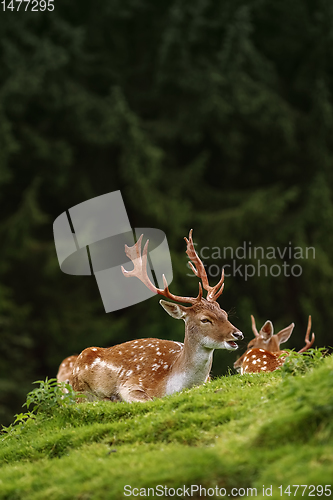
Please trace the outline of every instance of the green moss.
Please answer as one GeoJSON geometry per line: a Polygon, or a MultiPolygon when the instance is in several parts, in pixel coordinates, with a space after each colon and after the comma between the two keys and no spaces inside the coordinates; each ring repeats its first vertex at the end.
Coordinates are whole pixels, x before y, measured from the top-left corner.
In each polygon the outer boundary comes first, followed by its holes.
{"type": "MultiPolygon", "coordinates": [[[[232,488],[257,488],[257,498],[261,498],[263,485],[273,487],[273,498],[281,498],[278,486],[292,484],[328,484],[333,476],[333,358],[329,357],[305,373],[293,374],[280,373],[222,377],[212,382],[172,396],[142,404],[96,402],[56,407],[51,413],[41,413],[21,426],[17,432],[2,436],[0,455],[0,499],[12,500],[17,499],[95,499],[124,498],[124,485],[147,489],[161,484],[173,488],[194,485],[225,488],[229,494],[232,488]]],[[[294,498],[301,498],[301,490],[294,498]]]]}

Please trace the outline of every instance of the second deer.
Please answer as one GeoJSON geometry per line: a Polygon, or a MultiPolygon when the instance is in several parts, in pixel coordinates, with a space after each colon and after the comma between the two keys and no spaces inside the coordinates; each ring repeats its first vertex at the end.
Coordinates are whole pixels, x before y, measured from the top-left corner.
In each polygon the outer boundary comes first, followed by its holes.
{"type": "Polygon", "coordinates": [[[71,355],[63,360],[59,367],[57,375],[57,382],[61,383],[62,382],[72,385],[72,381],[73,369],[75,363],[78,357],[78,355],[71,355]]]}
{"type": "Polygon", "coordinates": [[[243,334],[229,322],[227,314],[217,303],[217,299],[222,293],[224,285],[224,273],[216,286],[210,286],[204,265],[195,251],[191,229],[189,239],[185,238],[187,245],[187,254],[190,259],[190,266],[195,275],[201,279],[198,296],[194,298],[174,295],[169,290],[165,277],[163,276],[164,289],[157,289],[147,274],[147,262],[148,240],[141,255],[142,234],[135,246],[125,248],[126,254],[134,264],[134,270],[128,271],[122,268],[124,276],[137,278],[152,291],[175,302],[160,300],[161,307],[174,319],[182,319],[185,323],[185,338],[183,343],[153,338],[147,338],[131,341],[108,348],[92,347],[86,349],[78,356],[73,369],[73,389],[86,395],[88,400],[99,399],[121,400],[129,402],[150,400],[155,397],[160,397],[201,384],[208,380],[211,367],[214,349],[223,349],[236,350],[238,346],[235,341],[243,339],[243,334]],[[202,295],[202,286],[208,292],[205,299],[202,295]],[[187,307],[178,303],[188,304],[187,307]]]}
{"type": "MultiPolygon", "coordinates": [[[[290,337],[295,325],[293,323],[273,336],[274,329],[271,321],[266,321],[259,333],[257,330],[254,317],[251,314],[252,328],[255,338],[248,343],[247,350],[234,364],[234,368],[242,374],[248,373],[271,372],[281,367],[284,363],[288,352],[280,349],[280,344],[286,342],[290,337]]],[[[309,316],[307,329],[305,337],[305,345],[298,353],[304,352],[312,346],[315,340],[315,336],[312,332],[311,342],[309,339],[311,328],[311,316],[309,316]]]]}

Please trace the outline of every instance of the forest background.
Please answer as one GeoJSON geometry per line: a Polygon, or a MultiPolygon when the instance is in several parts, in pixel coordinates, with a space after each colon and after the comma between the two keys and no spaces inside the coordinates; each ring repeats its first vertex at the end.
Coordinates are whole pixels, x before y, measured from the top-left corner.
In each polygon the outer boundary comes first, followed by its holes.
{"type": "MultiPolygon", "coordinates": [[[[267,319],[272,319],[276,332],[293,321],[297,325],[287,347],[301,349],[309,313],[312,317],[317,346],[333,346],[333,305],[333,139],[333,3],[327,0],[249,0],[174,0],[170,2],[146,0],[72,1],[54,0],[54,11],[35,12],[6,8],[10,1],[0,4],[0,236],[0,423],[7,424],[19,410],[33,381],[55,376],[61,359],[92,345],[107,346],[143,336],[183,340],[184,324],[166,316],[156,298],[106,315],[94,277],[64,275],[59,268],[53,237],[53,221],[64,211],[88,199],[120,189],[133,227],[154,227],[166,232],[172,258],[174,277],[171,290],[178,295],[197,294],[197,279],[189,277],[183,237],[193,228],[198,252],[204,249],[204,261],[211,270],[210,282],[217,282],[216,267],[233,263],[229,254],[223,258],[223,248],[255,247],[288,249],[283,257],[269,258],[266,253],[260,264],[280,267],[280,276],[262,272],[246,279],[238,273],[225,279],[225,290],[219,302],[246,337],[238,353],[215,352],[213,376],[226,373],[252,336],[249,314],[255,314],[258,327],[267,319]],[[307,246],[314,249],[305,259],[307,246]],[[216,258],[216,249],[221,249],[222,257],[216,258]]],[[[235,261],[237,265],[258,265],[258,259],[248,255],[235,261]]]]}

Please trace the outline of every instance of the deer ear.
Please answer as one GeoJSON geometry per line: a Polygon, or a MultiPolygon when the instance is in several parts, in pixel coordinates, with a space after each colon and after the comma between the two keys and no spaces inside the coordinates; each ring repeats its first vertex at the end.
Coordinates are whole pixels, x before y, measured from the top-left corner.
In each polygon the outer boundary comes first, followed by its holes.
{"type": "Polygon", "coordinates": [[[185,314],[185,308],[182,306],[178,304],[170,302],[164,300],[160,300],[159,302],[160,304],[167,313],[171,316],[176,319],[180,319],[184,318],[185,314]]]}
{"type": "Polygon", "coordinates": [[[272,322],[268,320],[265,323],[261,329],[259,333],[259,335],[263,337],[264,340],[269,340],[272,336],[274,332],[274,330],[272,322]]]}
{"type": "Polygon", "coordinates": [[[276,334],[277,338],[278,336],[279,343],[283,343],[287,341],[290,337],[295,325],[293,324],[295,323],[291,323],[290,325],[276,334]]]}

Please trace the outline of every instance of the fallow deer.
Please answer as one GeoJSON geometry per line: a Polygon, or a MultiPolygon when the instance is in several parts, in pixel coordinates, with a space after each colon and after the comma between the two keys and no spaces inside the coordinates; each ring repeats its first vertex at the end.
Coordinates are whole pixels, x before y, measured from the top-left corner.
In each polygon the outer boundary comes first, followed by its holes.
{"type": "Polygon", "coordinates": [[[92,347],[86,349],[78,356],[73,371],[73,390],[83,393],[88,400],[100,399],[121,400],[129,402],[146,401],[156,397],[162,397],[203,383],[208,380],[211,367],[214,349],[223,349],[236,350],[238,346],[235,341],[243,339],[243,334],[229,322],[227,314],[216,301],[222,293],[224,286],[224,272],[216,286],[210,286],[204,265],[195,251],[191,229],[189,239],[185,238],[190,267],[196,276],[201,279],[198,296],[194,298],[174,295],[170,292],[164,274],[163,277],[164,289],[157,289],[148,277],[147,264],[148,240],[141,255],[142,235],[133,247],[125,246],[125,252],[134,265],[134,270],[128,271],[122,267],[123,274],[127,277],[136,277],[153,292],[175,301],[171,302],[160,300],[160,304],[169,315],[176,319],[182,319],[185,323],[185,336],[184,343],[167,340],[148,338],[131,341],[108,348],[92,347]],[[207,292],[206,299],[202,295],[202,286],[207,292]],[[174,302],[187,303],[187,307],[174,302]]]}
{"type": "MultiPolygon", "coordinates": [[[[257,331],[254,318],[251,314],[252,328],[255,338],[250,341],[247,347],[247,351],[234,363],[234,368],[242,374],[247,373],[271,372],[281,367],[284,363],[288,352],[280,349],[280,344],[288,340],[294,328],[294,323],[293,323],[273,336],[273,326],[270,321],[266,321],[264,325],[259,332],[257,331]]],[[[311,329],[311,316],[309,316],[307,330],[305,337],[305,345],[298,353],[304,352],[312,346],[315,340],[315,336],[313,332],[310,342],[309,337],[311,329]]]]}

